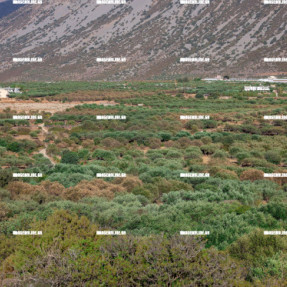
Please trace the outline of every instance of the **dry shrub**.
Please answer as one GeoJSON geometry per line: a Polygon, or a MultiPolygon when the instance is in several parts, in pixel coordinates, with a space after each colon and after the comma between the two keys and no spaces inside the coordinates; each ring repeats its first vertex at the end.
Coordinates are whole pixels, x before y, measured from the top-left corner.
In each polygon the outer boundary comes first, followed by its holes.
{"type": "Polygon", "coordinates": [[[58,149],[65,149],[69,147],[69,144],[64,142],[62,142],[56,145],[58,149]]]}
{"type": "Polygon", "coordinates": [[[20,199],[27,200],[41,198],[41,202],[49,200],[53,197],[58,197],[70,200],[77,201],[85,197],[91,197],[95,196],[109,198],[107,199],[112,199],[116,193],[123,192],[132,192],[133,189],[137,187],[142,186],[142,181],[136,177],[131,176],[127,178],[118,178],[111,182],[107,182],[101,179],[94,179],[91,181],[84,180],[79,183],[75,186],[67,189],[64,186],[57,182],[44,181],[37,185],[31,185],[27,183],[19,181],[15,182],[10,182],[7,187],[7,189],[11,194],[11,199],[20,199]]]}
{"type": "Polygon", "coordinates": [[[7,219],[7,215],[9,212],[9,210],[7,206],[4,202],[2,202],[4,203],[0,202],[0,221],[6,220],[7,219]]]}
{"type": "Polygon", "coordinates": [[[170,148],[174,148],[172,147],[178,148],[179,147],[179,143],[178,143],[175,141],[170,140],[164,143],[165,147],[170,148]]]}
{"type": "Polygon", "coordinates": [[[67,189],[64,195],[65,198],[69,200],[77,201],[85,197],[94,197],[92,196],[105,197],[111,199],[113,198],[115,193],[123,192],[125,190],[122,186],[107,182],[101,179],[94,179],[91,181],[83,180],[78,184],[74,187],[71,187],[67,189]]]}
{"type": "Polygon", "coordinates": [[[195,139],[195,140],[192,141],[190,145],[193,146],[198,146],[199,147],[203,145],[203,142],[200,140],[195,139]]]}
{"type": "Polygon", "coordinates": [[[130,192],[135,188],[143,185],[142,181],[138,178],[134,176],[128,176],[130,177],[122,178],[115,178],[113,181],[113,183],[117,185],[121,185],[124,189],[125,191],[130,192]]]}
{"type": "Polygon", "coordinates": [[[95,146],[94,141],[90,139],[87,139],[82,141],[82,146],[85,148],[93,148],[95,146]]]}
{"type": "Polygon", "coordinates": [[[31,185],[31,184],[19,181],[14,181],[16,182],[10,182],[7,187],[7,190],[9,190],[11,194],[12,199],[28,199],[30,200],[33,196],[40,195],[45,199],[47,199],[52,196],[62,197],[65,192],[65,187],[57,182],[44,181],[39,185],[31,185]]]}
{"type": "Polygon", "coordinates": [[[259,170],[253,169],[248,169],[250,170],[243,171],[240,176],[240,180],[248,180],[252,181],[265,179],[264,178],[264,172],[263,172],[259,170]]]}
{"type": "Polygon", "coordinates": [[[43,188],[45,192],[50,195],[57,196],[61,196],[63,195],[65,191],[65,187],[59,183],[57,182],[43,181],[42,183],[41,181],[40,187],[42,190],[43,188]]]}
{"type": "Polygon", "coordinates": [[[106,138],[101,141],[101,145],[105,146],[103,147],[112,148],[118,148],[122,146],[122,143],[115,139],[111,138],[106,138]]]}
{"type": "MultiPolygon", "coordinates": [[[[275,182],[279,185],[283,186],[283,185],[287,184],[287,179],[286,177],[278,178],[272,177],[274,178],[269,178],[270,180],[275,182]]],[[[285,170],[281,171],[283,170],[279,171],[275,171],[272,173],[287,173],[287,171],[285,170]]]]}
{"type": "Polygon", "coordinates": [[[238,178],[238,176],[236,172],[234,171],[224,169],[220,169],[216,174],[216,177],[219,177],[223,179],[228,179],[237,180],[238,178]]]}
{"type": "Polygon", "coordinates": [[[19,127],[18,130],[18,135],[28,135],[31,131],[31,129],[26,127],[19,127]]]}
{"type": "Polygon", "coordinates": [[[36,193],[36,189],[35,186],[33,186],[27,183],[19,181],[13,181],[15,182],[10,182],[7,187],[7,190],[9,190],[11,194],[12,199],[29,199],[31,195],[35,194],[36,193]]]}
{"type": "Polygon", "coordinates": [[[147,143],[147,146],[151,148],[152,149],[156,149],[160,148],[162,144],[160,139],[158,138],[150,138],[147,143]]]}
{"type": "Polygon", "coordinates": [[[183,137],[177,140],[179,141],[176,141],[180,144],[180,148],[186,148],[192,144],[192,140],[190,140],[190,139],[186,137],[183,137]]]}

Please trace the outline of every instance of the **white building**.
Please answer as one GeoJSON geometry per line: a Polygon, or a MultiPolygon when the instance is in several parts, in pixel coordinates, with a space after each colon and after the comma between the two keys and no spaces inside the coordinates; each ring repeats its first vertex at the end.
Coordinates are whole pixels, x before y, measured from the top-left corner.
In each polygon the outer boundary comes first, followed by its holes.
{"type": "Polygon", "coordinates": [[[225,79],[220,75],[218,75],[214,78],[205,78],[202,80],[207,81],[222,81],[225,79]]]}
{"type": "Polygon", "coordinates": [[[0,88],[0,99],[5,98],[7,98],[9,94],[9,92],[7,90],[0,88]]]}
{"type": "Polygon", "coordinates": [[[287,83],[287,79],[285,77],[285,79],[283,78],[279,79],[274,76],[271,76],[266,79],[259,79],[258,81],[264,82],[277,83],[287,83]]]}

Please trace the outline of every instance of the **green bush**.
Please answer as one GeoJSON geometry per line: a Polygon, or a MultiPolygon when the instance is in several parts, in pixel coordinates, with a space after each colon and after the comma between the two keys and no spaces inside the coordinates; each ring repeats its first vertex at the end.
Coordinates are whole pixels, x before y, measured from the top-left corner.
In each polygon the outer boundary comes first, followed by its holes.
{"type": "Polygon", "coordinates": [[[68,150],[64,150],[62,154],[61,163],[70,164],[77,164],[79,160],[78,154],[75,152],[73,152],[68,150]]]}
{"type": "Polygon", "coordinates": [[[286,239],[279,236],[265,236],[262,229],[258,229],[249,234],[244,235],[230,246],[230,252],[232,256],[239,259],[244,260],[250,264],[255,265],[262,263],[268,257],[274,256],[276,253],[284,250],[286,253],[287,249],[287,243],[286,239]]]}
{"type": "Polygon", "coordinates": [[[220,150],[216,151],[213,155],[214,158],[221,158],[222,159],[227,158],[228,154],[224,151],[223,150],[220,150]]]}
{"type": "Polygon", "coordinates": [[[108,161],[112,161],[116,159],[116,158],[115,154],[111,151],[98,149],[93,153],[92,157],[97,159],[96,160],[108,161]]]}
{"type": "Polygon", "coordinates": [[[274,164],[280,164],[281,160],[281,157],[279,153],[275,151],[269,151],[265,153],[265,159],[269,162],[270,162],[274,164]]]}
{"type": "Polygon", "coordinates": [[[212,128],[216,128],[217,126],[217,121],[213,120],[205,120],[203,123],[204,128],[210,129],[212,128]]]}
{"type": "Polygon", "coordinates": [[[10,142],[7,146],[7,149],[10,151],[15,152],[19,152],[20,150],[20,144],[17,142],[12,142],[11,144],[10,142]]]}
{"type": "Polygon", "coordinates": [[[215,153],[218,148],[218,146],[214,144],[210,144],[208,145],[204,145],[200,147],[200,148],[203,153],[203,154],[207,155],[211,155],[211,154],[215,153]]]}
{"type": "Polygon", "coordinates": [[[5,187],[9,182],[13,181],[12,170],[4,169],[0,169],[0,187],[5,187]]]}

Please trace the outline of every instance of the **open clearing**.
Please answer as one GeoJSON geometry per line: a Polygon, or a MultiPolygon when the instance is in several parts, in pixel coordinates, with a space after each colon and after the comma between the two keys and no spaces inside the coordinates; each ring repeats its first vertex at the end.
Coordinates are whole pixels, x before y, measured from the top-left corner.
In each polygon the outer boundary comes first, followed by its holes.
{"type": "Polygon", "coordinates": [[[2,111],[8,108],[9,108],[18,112],[21,111],[25,112],[30,111],[40,111],[49,112],[53,114],[57,112],[64,111],[75,106],[83,104],[87,104],[108,105],[115,105],[116,103],[112,101],[99,101],[83,102],[77,101],[69,102],[65,103],[57,101],[49,102],[51,101],[45,101],[37,102],[29,100],[23,101],[25,100],[6,99],[2,100],[0,100],[0,111],[2,111]]]}

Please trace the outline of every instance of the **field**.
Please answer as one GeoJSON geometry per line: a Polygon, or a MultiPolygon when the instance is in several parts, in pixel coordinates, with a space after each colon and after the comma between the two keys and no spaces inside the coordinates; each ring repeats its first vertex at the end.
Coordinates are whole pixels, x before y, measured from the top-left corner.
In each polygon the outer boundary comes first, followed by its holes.
{"type": "Polygon", "coordinates": [[[284,236],[264,235],[264,231],[287,231],[287,177],[267,177],[263,174],[287,173],[287,120],[265,120],[264,116],[287,114],[287,84],[273,85],[270,92],[244,92],[244,85],[259,85],[255,83],[234,83],[226,81],[207,83],[201,80],[181,79],[177,81],[155,82],[114,82],[1,83],[2,86],[20,87],[23,93],[0,101],[0,286],[42,286],[287,286],[287,240],[284,236]],[[126,231],[126,236],[100,236],[95,233],[100,230],[126,231]],[[14,178],[12,173],[42,173],[42,178],[14,178]],[[42,120],[14,120],[13,115],[42,115],[42,120]],[[43,236],[14,236],[14,231],[42,231],[43,236]],[[98,178],[98,173],[125,173],[125,178],[98,178]],[[198,236],[180,235],[180,231],[208,231],[210,235],[198,236]],[[98,120],[99,115],[119,115],[127,117],[122,120],[98,120]],[[180,177],[182,173],[209,174],[209,177],[180,177]],[[182,120],[181,116],[209,116],[205,119],[182,120]]]}

